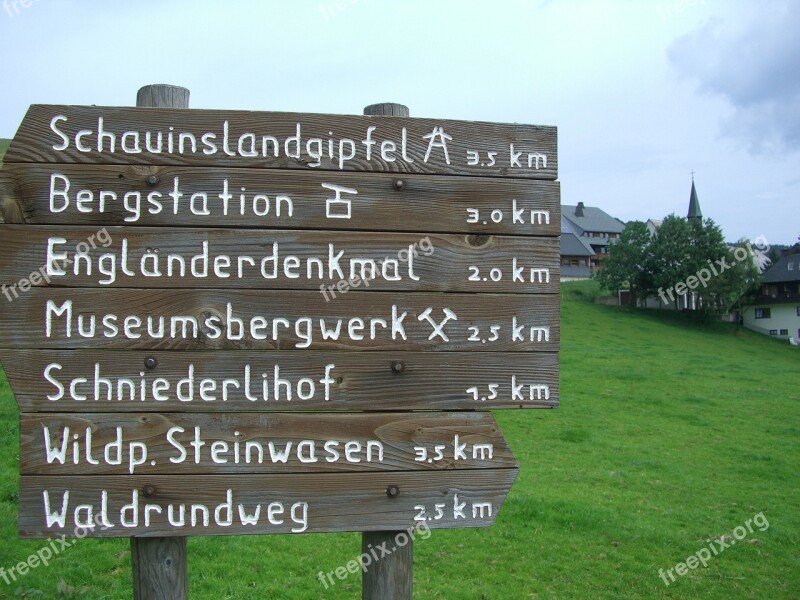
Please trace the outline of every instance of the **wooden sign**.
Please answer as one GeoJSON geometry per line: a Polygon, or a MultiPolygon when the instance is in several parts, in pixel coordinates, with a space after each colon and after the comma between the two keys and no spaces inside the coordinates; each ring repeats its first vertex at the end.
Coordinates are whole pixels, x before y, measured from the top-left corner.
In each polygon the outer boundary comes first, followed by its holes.
{"type": "Polygon", "coordinates": [[[329,532],[403,530],[425,523],[429,528],[486,527],[493,523],[517,473],[518,469],[492,469],[472,471],[369,473],[332,473],[230,476],[207,475],[111,476],[25,476],[20,478],[19,525],[21,537],[49,537],[56,536],[103,537],[325,533],[329,532]]]}
{"type": "Polygon", "coordinates": [[[265,414],[251,413],[225,414],[139,413],[25,414],[21,420],[20,439],[20,470],[23,474],[63,475],[65,471],[81,474],[169,475],[179,468],[182,473],[219,475],[271,473],[377,471],[508,468],[516,468],[516,462],[490,413],[420,413],[324,414],[265,414]]]}
{"type": "Polygon", "coordinates": [[[558,171],[556,127],[394,117],[377,117],[236,111],[110,108],[72,106],[32,105],[22,123],[5,158],[7,162],[118,164],[169,166],[221,166],[313,170],[360,171],[483,176],[504,176],[556,180],[558,171]]]}
{"type": "Polygon", "coordinates": [[[319,291],[327,301],[346,288],[380,291],[433,291],[515,293],[551,293],[557,289],[560,260],[557,248],[545,238],[528,239],[515,236],[476,236],[448,234],[418,234],[309,231],[226,229],[105,227],[95,249],[82,252],[77,246],[97,233],[97,229],[56,226],[22,226],[5,227],[0,269],[18,281],[44,266],[42,273],[54,286],[110,288],[173,288],[306,289],[319,291]]]}
{"type": "Polygon", "coordinates": [[[405,176],[401,174],[202,167],[60,164],[57,170],[41,163],[7,163],[0,172],[0,218],[3,222],[62,226],[67,222],[96,228],[114,223],[128,227],[149,226],[183,226],[206,227],[261,228],[423,232],[444,231],[489,234],[559,236],[559,182],[527,179],[445,176],[405,176]],[[437,227],[431,228],[433,215],[437,227]]]}
{"type": "Polygon", "coordinates": [[[493,523],[519,468],[489,408],[551,408],[558,405],[560,199],[555,128],[412,118],[33,105],[23,121],[0,170],[0,358],[20,407],[20,535],[27,537],[71,536],[128,537],[398,530],[424,523],[431,527],[480,527],[493,523]]]}
{"type": "Polygon", "coordinates": [[[378,351],[374,352],[282,351],[225,351],[27,350],[0,350],[0,360],[15,392],[22,413],[65,412],[223,412],[322,411],[447,410],[496,408],[555,407],[558,403],[558,361],[555,352],[517,352],[503,353],[378,351]]]}
{"type": "Polygon", "coordinates": [[[346,293],[327,300],[320,292],[223,290],[159,290],[117,289],[102,291],[103,303],[97,304],[99,290],[82,288],[37,288],[6,307],[0,326],[0,334],[10,348],[124,348],[143,349],[362,350],[499,351],[553,351],[558,347],[559,329],[555,322],[560,300],[556,295],[437,294],[425,293],[401,295],[387,292],[346,293]]]}

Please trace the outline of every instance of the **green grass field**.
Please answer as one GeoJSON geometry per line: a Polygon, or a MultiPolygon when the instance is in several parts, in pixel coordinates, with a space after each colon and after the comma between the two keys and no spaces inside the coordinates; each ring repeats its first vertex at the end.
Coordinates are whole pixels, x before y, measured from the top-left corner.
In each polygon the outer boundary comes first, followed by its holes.
{"type": "MultiPolygon", "coordinates": [[[[521,465],[521,473],[493,528],[438,531],[415,545],[415,597],[422,599],[477,600],[636,598],[800,598],[800,352],[781,343],[725,324],[693,325],[673,313],[642,313],[588,303],[583,297],[590,285],[563,285],[561,407],[555,411],[508,411],[495,414],[521,465]],[[735,542],[735,529],[762,512],[769,523],[765,531],[757,529],[667,587],[657,571],[671,569],[718,537],[735,542]]],[[[316,576],[319,571],[331,571],[361,553],[359,534],[190,538],[190,598],[206,599],[295,598],[360,598],[360,579],[357,574],[325,591],[316,576]]],[[[65,550],[50,566],[37,568],[10,586],[0,579],[0,597],[45,598],[130,598],[130,560],[127,541],[86,539],[65,550]]],[[[42,547],[43,541],[19,541],[16,534],[18,450],[17,408],[5,379],[0,384],[0,566],[8,568],[42,547]]]]}
{"type": "Polygon", "coordinates": [[[5,154],[8,149],[11,140],[0,139],[0,166],[2,166],[3,160],[3,158],[5,154]]]}

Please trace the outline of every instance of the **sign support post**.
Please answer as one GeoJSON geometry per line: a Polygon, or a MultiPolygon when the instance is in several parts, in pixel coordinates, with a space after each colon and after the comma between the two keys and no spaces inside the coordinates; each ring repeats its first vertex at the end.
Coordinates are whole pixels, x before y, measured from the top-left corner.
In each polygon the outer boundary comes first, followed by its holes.
{"type": "MultiPolygon", "coordinates": [[[[401,600],[411,600],[413,588],[413,539],[409,538],[408,543],[403,546],[397,546],[396,536],[402,532],[396,531],[362,532],[362,555],[370,556],[372,548],[397,548],[392,553],[368,565],[362,573],[362,600],[380,600],[384,599],[401,600]]],[[[366,116],[393,116],[410,117],[410,112],[407,106],[396,103],[382,103],[366,106],[363,111],[366,116]]]]}
{"type": "MultiPolygon", "coordinates": [[[[186,537],[130,537],[134,600],[188,600],[188,557],[186,537]]],[[[138,108],[188,108],[190,91],[183,87],[164,84],[143,86],[138,92],[136,104],[138,108]]]]}

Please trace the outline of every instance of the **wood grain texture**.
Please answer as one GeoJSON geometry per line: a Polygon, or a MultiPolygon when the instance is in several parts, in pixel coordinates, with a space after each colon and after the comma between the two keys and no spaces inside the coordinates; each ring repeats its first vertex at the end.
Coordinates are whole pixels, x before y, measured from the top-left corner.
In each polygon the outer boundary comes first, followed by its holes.
{"type": "Polygon", "coordinates": [[[410,117],[410,108],[404,105],[399,103],[384,102],[368,105],[363,110],[363,115],[376,116],[391,116],[410,117]]]}
{"type": "Polygon", "coordinates": [[[293,473],[473,469],[517,467],[516,461],[490,412],[464,413],[392,413],[331,415],[278,413],[268,415],[251,413],[227,414],[137,413],[22,414],[20,422],[20,474],[25,475],[153,475],[293,473]],[[76,447],[80,450],[76,461],[73,452],[76,447]]]}
{"type": "MultiPolygon", "coordinates": [[[[276,228],[344,229],[351,230],[437,232],[559,236],[560,232],[560,191],[559,182],[502,178],[469,178],[449,176],[365,173],[243,169],[214,167],[173,167],[161,166],[6,163],[0,171],[0,220],[8,223],[147,226],[177,225],[276,228]],[[352,201],[350,219],[327,217],[327,198],[335,198],[335,192],[321,184],[332,184],[358,190],[356,194],[343,193],[342,197],[352,201]],[[210,215],[193,214],[191,199],[193,194],[208,195],[207,209],[210,215]],[[93,201],[83,201],[78,208],[77,194],[84,190],[90,191],[93,201]],[[51,177],[55,192],[64,192],[68,181],[67,200],[55,194],[51,211],[51,177]],[[222,198],[226,179],[230,195],[227,212],[222,198]],[[138,192],[141,196],[138,210],[135,196],[130,195],[126,209],[125,194],[138,192]],[[176,180],[181,197],[177,203],[169,194],[175,191],[176,180]],[[267,195],[269,206],[262,198],[254,205],[255,195],[267,195]],[[100,192],[105,192],[102,213],[100,209],[100,192]],[[159,181],[152,185],[146,181],[151,175],[159,181]],[[530,214],[539,210],[547,211],[549,215],[530,214]],[[245,195],[244,210],[241,201],[242,187],[245,195]],[[287,196],[291,200],[292,214],[288,209],[287,196]],[[478,209],[478,215],[468,212],[469,208],[478,209]],[[396,189],[397,181],[402,182],[402,189],[396,189]],[[65,179],[53,178],[54,172],[65,179]]],[[[201,200],[196,200],[195,212],[202,212],[201,200]]]]}
{"type": "Polygon", "coordinates": [[[518,468],[374,473],[344,473],[230,476],[215,475],[189,476],[164,475],[142,476],[20,476],[19,515],[19,534],[26,538],[59,536],[75,537],[76,526],[86,522],[88,509],[75,510],[80,505],[92,505],[92,517],[101,518],[103,492],[107,492],[105,514],[108,526],[85,532],[87,537],[105,537],[268,534],[398,530],[419,527],[418,515],[430,529],[461,527],[486,527],[493,523],[518,472],[518,468]],[[65,513],[64,524],[47,523],[45,516],[45,491],[50,501],[50,512],[65,513]],[[180,514],[179,504],[185,504],[185,522],[182,526],[168,522],[170,503],[175,523],[180,514]],[[245,515],[254,515],[260,507],[256,524],[242,523],[240,504],[245,515]],[[145,525],[145,508],[147,504],[158,506],[162,511],[151,510],[149,527],[145,525]],[[192,510],[192,505],[205,505],[209,515],[208,525],[204,525],[201,509],[192,510]],[[129,528],[120,523],[123,506],[133,504],[134,492],[137,504],[123,513],[129,528]],[[219,521],[232,517],[230,526],[217,523],[214,514],[220,506],[219,521]],[[393,486],[398,494],[391,498],[386,490],[393,486]],[[272,523],[268,518],[271,503],[274,507],[272,523]],[[195,525],[190,521],[193,512],[197,517],[195,525]],[[232,509],[227,511],[229,491],[232,509]],[[139,519],[133,525],[134,512],[139,519]],[[303,503],[308,507],[304,518],[303,503]]]}
{"type": "Polygon", "coordinates": [[[173,108],[181,108],[185,109],[189,107],[190,90],[184,87],[167,84],[152,84],[140,88],[137,93],[136,106],[140,108],[164,108],[168,107],[173,108]]]}
{"type": "MultiPolygon", "coordinates": [[[[29,162],[233,166],[256,168],[307,169],[513,177],[556,180],[558,171],[556,127],[384,116],[351,116],[293,113],[44,105],[31,105],[5,157],[6,162],[29,162]],[[128,131],[140,131],[139,153],[127,153],[122,150],[122,136],[128,131]],[[110,141],[106,138],[104,152],[97,152],[99,119],[103,117],[103,131],[116,136],[114,152],[110,152],[110,141]],[[71,140],[64,151],[55,150],[64,140],[50,128],[54,117],[66,117],[54,126],[71,140]],[[267,148],[267,156],[263,155],[262,136],[273,136],[279,144],[278,156],[274,156],[272,143],[267,148]],[[179,152],[179,135],[183,132],[193,134],[197,144],[193,152],[189,141],[185,141],[183,154],[179,152]],[[151,147],[157,149],[158,132],[162,133],[162,153],[146,151],[146,131],[151,131],[151,147]],[[240,150],[239,138],[248,133],[254,135],[256,156],[243,156],[252,149],[246,138],[240,150]],[[208,133],[217,137],[207,139],[216,146],[213,155],[204,154],[203,136],[208,133]],[[298,123],[301,130],[299,152],[295,152],[291,142],[286,153],[287,139],[297,135],[298,123]],[[353,158],[340,162],[338,157],[350,155],[350,146],[344,143],[340,152],[340,139],[352,140],[353,158]],[[77,149],[76,134],[82,130],[94,132],[80,140],[86,152],[77,149]],[[174,152],[168,152],[169,127],[174,127],[174,152]],[[443,141],[437,130],[448,136],[446,153],[438,144],[443,141]],[[323,156],[316,157],[315,143],[308,140],[319,139],[323,156]],[[225,122],[228,128],[228,155],[225,151],[225,122]],[[479,152],[471,166],[469,151],[479,152]],[[529,153],[540,156],[539,162],[527,159],[529,153]],[[328,139],[333,139],[333,158],[328,147],[328,139]],[[403,128],[406,132],[405,155],[403,151],[403,128]],[[361,142],[370,138],[377,143],[370,145],[361,142]],[[371,153],[370,160],[366,158],[367,147],[371,153]],[[387,146],[381,147],[385,141],[395,146],[387,146]],[[375,128],[367,138],[370,126],[375,128]]],[[[133,139],[129,138],[125,147],[136,151],[133,139]]]]}
{"type": "Polygon", "coordinates": [[[475,410],[514,408],[555,408],[559,402],[558,354],[551,352],[480,353],[279,351],[259,352],[236,351],[194,352],[103,350],[0,350],[0,361],[22,412],[244,412],[304,411],[475,410]],[[200,387],[202,379],[214,380],[218,388],[210,401],[201,396],[200,387]],[[156,400],[153,388],[156,378],[167,381],[166,400],[156,400]],[[229,387],[226,401],[219,390],[226,379],[239,381],[240,388],[229,387]],[[311,382],[315,385],[312,397],[303,400],[297,392],[307,393],[311,382]],[[72,381],[81,378],[87,381],[74,387],[75,398],[70,393],[72,381]],[[111,400],[105,382],[95,389],[96,381],[111,381],[111,400]],[[245,384],[247,367],[252,375],[250,389],[245,384]],[[263,374],[267,381],[267,400],[263,399],[263,374]],[[62,386],[62,392],[45,378],[45,374],[62,386]],[[328,364],[331,383],[324,384],[328,364]],[[179,399],[177,385],[184,381],[179,399]],[[191,400],[187,389],[191,383],[191,400]],[[86,395],[87,400],[74,399],[86,395]]]}
{"type": "Polygon", "coordinates": [[[53,289],[32,289],[6,307],[0,316],[0,339],[8,349],[103,348],[171,350],[278,349],[477,351],[557,351],[559,342],[559,295],[443,294],[412,293],[401,295],[384,292],[351,292],[326,301],[320,292],[216,290],[113,290],[53,289]]]}
{"type": "Polygon", "coordinates": [[[188,554],[186,537],[141,538],[131,537],[131,557],[133,580],[133,600],[188,600],[188,554]]]}
{"type": "Polygon", "coordinates": [[[361,549],[362,555],[367,557],[378,556],[379,560],[374,560],[362,574],[362,600],[413,600],[413,540],[403,532],[393,531],[363,532],[361,549]],[[380,548],[396,549],[385,557],[381,555],[380,548]],[[399,545],[397,540],[408,540],[406,544],[399,545]]]}
{"type": "Polygon", "coordinates": [[[321,286],[353,285],[360,291],[412,291],[522,293],[558,293],[560,266],[558,239],[434,234],[365,233],[316,231],[263,231],[227,229],[147,228],[106,227],[101,231],[84,227],[0,225],[0,283],[12,285],[38,272],[49,277],[36,277],[40,286],[115,288],[209,288],[321,290],[321,286]],[[40,272],[42,265],[52,265],[51,271],[40,272]],[[76,248],[87,253],[79,260],[76,248]]]}

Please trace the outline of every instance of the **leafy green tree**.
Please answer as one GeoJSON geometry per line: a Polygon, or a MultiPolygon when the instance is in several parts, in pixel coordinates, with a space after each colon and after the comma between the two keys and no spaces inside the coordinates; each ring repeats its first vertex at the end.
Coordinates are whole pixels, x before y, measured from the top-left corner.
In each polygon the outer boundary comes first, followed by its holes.
{"type": "Polygon", "coordinates": [[[751,241],[741,240],[731,249],[726,246],[724,256],[725,262],[719,259],[706,265],[706,268],[711,268],[719,273],[709,281],[707,289],[703,292],[704,302],[703,307],[707,312],[724,313],[729,311],[745,299],[756,294],[760,286],[761,274],[754,260],[751,241]],[[723,270],[723,263],[727,267],[723,270]]]}
{"type": "Polygon", "coordinates": [[[630,288],[634,306],[649,297],[658,296],[667,301],[673,301],[677,310],[684,303],[679,301],[686,294],[691,294],[691,300],[685,303],[707,314],[727,312],[746,294],[758,289],[760,277],[747,240],[743,240],[731,250],[725,242],[722,231],[711,219],[688,221],[673,214],[666,217],[655,235],[651,236],[643,222],[633,222],[627,226],[619,240],[609,246],[609,252],[595,276],[606,289],[616,290],[630,288]]]}
{"type": "Polygon", "coordinates": [[[679,282],[683,282],[693,273],[691,269],[694,262],[692,258],[692,228],[686,220],[673,214],[665,218],[656,233],[650,246],[650,268],[653,275],[653,286],[660,297],[675,297],[674,289],[679,282]]]}
{"type": "Polygon", "coordinates": [[[649,259],[651,236],[644,222],[635,221],[628,224],[621,234],[619,239],[608,245],[608,253],[604,258],[600,269],[595,272],[595,277],[606,290],[619,290],[628,287],[631,293],[633,305],[637,306],[637,301],[646,299],[653,292],[652,275],[649,269],[649,259]]]}

